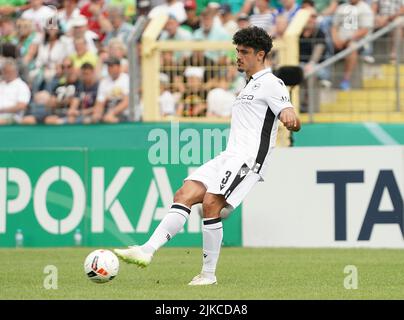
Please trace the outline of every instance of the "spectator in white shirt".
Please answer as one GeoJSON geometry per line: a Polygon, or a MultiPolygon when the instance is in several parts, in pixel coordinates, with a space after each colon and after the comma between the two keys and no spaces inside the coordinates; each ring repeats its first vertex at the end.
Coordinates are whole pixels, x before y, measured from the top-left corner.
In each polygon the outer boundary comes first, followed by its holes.
{"type": "Polygon", "coordinates": [[[31,97],[31,93],[28,85],[18,76],[18,67],[14,59],[6,59],[3,64],[2,69],[2,73],[3,79],[0,83],[0,125],[15,123],[21,120],[24,110],[26,110],[31,97]]]}
{"type": "Polygon", "coordinates": [[[107,123],[116,123],[128,120],[129,90],[129,78],[128,74],[122,73],[121,70],[120,59],[112,57],[107,62],[109,76],[101,80],[98,91],[96,104],[92,118],[92,122],[96,123],[100,121],[107,123]]]}
{"type": "Polygon", "coordinates": [[[148,17],[151,18],[151,19],[163,14],[168,15],[172,15],[176,17],[176,19],[180,24],[184,22],[187,18],[183,2],[175,0],[166,0],[166,3],[157,6],[152,9],[149,13],[148,17]]]}
{"type": "Polygon", "coordinates": [[[33,75],[35,78],[34,85],[40,86],[43,82],[48,83],[52,80],[56,73],[57,66],[61,64],[63,60],[67,55],[66,47],[65,43],[60,40],[62,33],[61,26],[58,24],[57,26],[45,30],[45,36],[43,41],[40,45],[38,50],[38,54],[35,61],[35,65],[36,69],[33,71],[33,75]]]}
{"type": "Polygon", "coordinates": [[[169,77],[168,75],[164,73],[160,73],[160,93],[159,102],[161,115],[164,116],[174,115],[176,114],[175,99],[172,93],[168,90],[169,84],[169,77]]]}
{"type": "MultiPolygon", "coordinates": [[[[374,16],[370,6],[365,1],[359,0],[349,0],[349,1],[338,6],[337,10],[334,16],[333,25],[331,31],[335,52],[336,53],[345,49],[366,36],[372,30],[374,22],[374,16]]],[[[354,51],[345,58],[345,62],[343,79],[340,84],[340,88],[345,91],[352,89],[350,79],[351,81],[352,74],[357,64],[358,56],[358,51],[354,51]]]]}
{"type": "Polygon", "coordinates": [[[98,52],[97,48],[96,43],[99,39],[98,35],[94,32],[88,29],[88,21],[86,17],[81,14],[70,21],[70,29],[67,35],[62,37],[63,41],[64,41],[67,47],[67,52],[69,56],[75,53],[74,43],[74,39],[84,37],[87,43],[87,46],[90,52],[96,53],[98,52]]]}
{"type": "Polygon", "coordinates": [[[65,33],[71,28],[70,24],[73,19],[80,15],[80,11],[77,4],[78,0],[64,0],[63,3],[63,9],[60,10],[58,14],[58,19],[61,25],[63,32],[65,33]]]}
{"type": "Polygon", "coordinates": [[[31,8],[25,11],[22,15],[23,19],[31,20],[34,24],[36,31],[42,31],[46,26],[49,20],[57,17],[57,11],[48,6],[44,5],[44,0],[30,0],[31,8]]]}

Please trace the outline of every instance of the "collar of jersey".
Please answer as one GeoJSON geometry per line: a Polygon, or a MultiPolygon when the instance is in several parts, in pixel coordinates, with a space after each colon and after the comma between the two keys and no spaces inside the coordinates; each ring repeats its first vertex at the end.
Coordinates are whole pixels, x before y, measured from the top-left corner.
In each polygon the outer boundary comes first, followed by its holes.
{"type": "Polygon", "coordinates": [[[252,79],[255,80],[256,80],[265,74],[269,73],[273,72],[272,71],[271,67],[264,69],[258,72],[253,75],[252,74],[252,79]]]}

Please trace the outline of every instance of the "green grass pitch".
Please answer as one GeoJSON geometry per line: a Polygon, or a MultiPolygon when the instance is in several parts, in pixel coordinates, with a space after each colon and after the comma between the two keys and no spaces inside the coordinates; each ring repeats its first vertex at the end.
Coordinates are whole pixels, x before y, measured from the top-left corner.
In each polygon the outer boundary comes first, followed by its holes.
{"type": "Polygon", "coordinates": [[[83,264],[86,255],[95,248],[4,249],[0,249],[0,299],[183,299],[331,299],[404,299],[404,250],[368,249],[276,249],[227,248],[222,249],[217,272],[219,285],[207,287],[190,287],[186,285],[201,269],[201,248],[163,248],[156,255],[151,265],[145,269],[120,262],[120,272],[114,280],[105,284],[94,284],[84,275],[83,264]],[[355,265],[358,271],[358,290],[348,290],[344,288],[344,269],[345,265],[355,265]],[[43,268],[48,265],[55,265],[58,271],[58,290],[46,290],[43,285],[46,275],[43,268]]]}

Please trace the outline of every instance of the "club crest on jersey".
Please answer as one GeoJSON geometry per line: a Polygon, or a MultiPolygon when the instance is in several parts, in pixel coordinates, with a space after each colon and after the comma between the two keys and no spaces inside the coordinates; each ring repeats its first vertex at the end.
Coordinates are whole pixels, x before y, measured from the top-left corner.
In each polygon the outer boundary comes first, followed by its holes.
{"type": "Polygon", "coordinates": [[[254,86],[252,88],[252,90],[256,90],[262,85],[259,83],[258,83],[254,84],[254,86]]]}
{"type": "Polygon", "coordinates": [[[244,168],[241,168],[238,174],[239,174],[240,178],[242,178],[247,175],[250,170],[247,166],[247,168],[243,167],[244,168]]]}

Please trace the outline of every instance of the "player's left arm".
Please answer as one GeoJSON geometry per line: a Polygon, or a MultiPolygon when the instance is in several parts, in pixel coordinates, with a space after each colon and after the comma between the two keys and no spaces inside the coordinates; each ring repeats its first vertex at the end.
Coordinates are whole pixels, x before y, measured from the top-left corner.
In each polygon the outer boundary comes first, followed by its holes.
{"type": "Polygon", "coordinates": [[[285,126],[288,130],[293,131],[299,131],[301,127],[300,122],[295,112],[293,107],[289,107],[282,110],[279,115],[279,119],[285,126]]]}
{"type": "Polygon", "coordinates": [[[300,127],[300,122],[295,112],[294,106],[292,104],[290,100],[289,92],[286,87],[282,80],[279,79],[271,83],[270,94],[266,95],[266,101],[274,114],[285,126],[288,130],[295,131],[299,131],[301,126],[300,127]]]}

